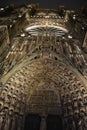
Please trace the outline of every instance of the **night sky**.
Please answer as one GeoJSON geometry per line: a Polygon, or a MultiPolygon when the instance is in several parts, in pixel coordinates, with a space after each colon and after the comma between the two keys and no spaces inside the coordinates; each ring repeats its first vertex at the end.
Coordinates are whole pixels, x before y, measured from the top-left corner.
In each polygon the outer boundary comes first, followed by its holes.
{"type": "Polygon", "coordinates": [[[41,8],[56,8],[60,5],[65,5],[66,8],[79,8],[84,6],[87,7],[87,0],[0,0],[0,6],[5,6],[9,4],[13,4],[17,6],[25,4],[38,3],[39,3],[41,8]]]}

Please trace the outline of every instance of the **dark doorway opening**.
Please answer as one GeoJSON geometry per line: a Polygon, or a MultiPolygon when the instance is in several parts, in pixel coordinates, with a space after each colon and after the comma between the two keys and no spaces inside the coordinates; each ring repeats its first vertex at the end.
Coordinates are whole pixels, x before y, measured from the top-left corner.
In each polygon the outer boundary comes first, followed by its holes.
{"type": "Polygon", "coordinates": [[[24,130],[40,130],[40,125],[41,119],[39,115],[35,114],[28,114],[26,117],[24,126],[24,130]]]}
{"type": "Polygon", "coordinates": [[[46,123],[47,121],[47,130],[63,130],[62,125],[62,120],[59,116],[55,115],[48,115],[47,119],[46,123]]]}

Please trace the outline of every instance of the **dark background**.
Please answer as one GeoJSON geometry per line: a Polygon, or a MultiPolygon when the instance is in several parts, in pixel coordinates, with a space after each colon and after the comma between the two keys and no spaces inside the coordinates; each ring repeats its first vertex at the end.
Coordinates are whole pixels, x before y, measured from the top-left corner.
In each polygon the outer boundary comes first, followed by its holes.
{"type": "Polygon", "coordinates": [[[38,3],[39,3],[40,7],[43,8],[56,8],[60,5],[64,5],[65,7],[71,9],[69,8],[74,8],[87,7],[87,0],[0,0],[0,6],[5,6],[9,4],[15,4],[13,5],[17,6],[25,4],[38,3]]]}

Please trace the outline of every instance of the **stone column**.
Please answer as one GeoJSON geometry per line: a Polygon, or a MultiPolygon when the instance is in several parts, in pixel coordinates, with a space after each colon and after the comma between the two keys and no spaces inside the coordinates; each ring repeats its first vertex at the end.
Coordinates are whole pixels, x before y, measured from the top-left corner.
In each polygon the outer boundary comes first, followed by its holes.
{"type": "Polygon", "coordinates": [[[47,115],[43,114],[42,113],[41,117],[40,130],[46,130],[46,119],[47,115]]]}

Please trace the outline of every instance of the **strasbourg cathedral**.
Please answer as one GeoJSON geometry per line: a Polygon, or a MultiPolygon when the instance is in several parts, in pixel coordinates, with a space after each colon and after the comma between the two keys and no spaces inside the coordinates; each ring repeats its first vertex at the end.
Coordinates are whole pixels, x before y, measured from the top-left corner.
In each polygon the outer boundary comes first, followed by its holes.
{"type": "Polygon", "coordinates": [[[40,8],[38,4],[31,4],[18,7],[8,6],[4,8],[0,8],[0,130],[87,130],[87,30],[87,9],[83,8],[75,10],[71,10],[65,9],[63,6],[59,6],[58,9],[46,9],[40,8]]]}

